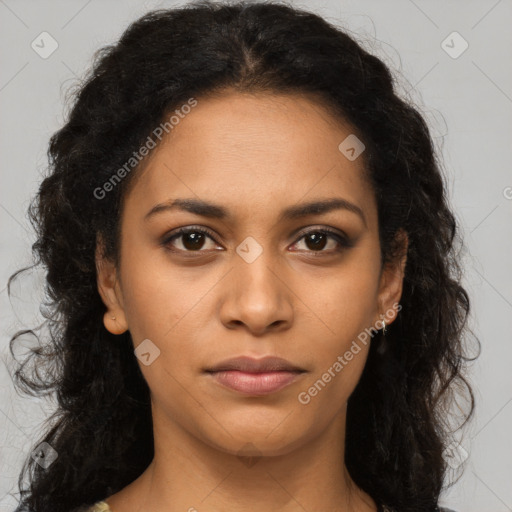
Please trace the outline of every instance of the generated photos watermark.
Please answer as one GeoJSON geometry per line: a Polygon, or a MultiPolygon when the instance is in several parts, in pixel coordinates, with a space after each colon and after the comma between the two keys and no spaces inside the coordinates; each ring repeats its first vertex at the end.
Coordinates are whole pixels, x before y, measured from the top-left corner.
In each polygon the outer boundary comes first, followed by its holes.
{"type": "Polygon", "coordinates": [[[318,395],[332,379],[336,377],[362,349],[360,344],[366,346],[369,339],[373,337],[379,330],[383,326],[382,322],[392,318],[402,309],[401,305],[395,302],[392,308],[385,312],[383,319],[379,320],[371,328],[366,328],[358,335],[356,340],[353,340],[349,350],[346,351],[343,355],[339,355],[336,360],[307,391],[301,391],[297,396],[299,403],[306,405],[310,403],[312,398],[318,395]]]}
{"type": "Polygon", "coordinates": [[[93,192],[94,197],[99,200],[104,199],[109,191],[110,193],[150,152],[153,149],[158,145],[156,140],[161,141],[165,134],[169,134],[179,123],[198,103],[196,99],[190,98],[187,103],[182,105],[180,109],[176,109],[173,114],[164,122],[157,126],[147,138],[145,142],[138,150],[133,152],[131,157],[119,168],[111,176],[101,187],[96,187],[93,192]]]}

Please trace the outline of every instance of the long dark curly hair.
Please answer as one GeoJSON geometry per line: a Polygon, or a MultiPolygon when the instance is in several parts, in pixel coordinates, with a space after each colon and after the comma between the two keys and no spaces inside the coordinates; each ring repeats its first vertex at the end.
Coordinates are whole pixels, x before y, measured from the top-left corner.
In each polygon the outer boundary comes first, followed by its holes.
{"type": "MultiPolygon", "coordinates": [[[[381,331],[375,335],[363,374],[348,403],[345,463],[355,483],[377,501],[403,512],[429,511],[437,504],[449,469],[442,454],[452,439],[450,408],[456,396],[463,392],[469,402],[460,430],[474,413],[474,396],[465,372],[468,360],[465,346],[470,300],[461,284],[463,244],[455,216],[450,207],[437,152],[425,120],[411,102],[400,98],[388,67],[344,31],[315,14],[280,3],[263,2],[217,3],[201,1],[171,9],[152,11],[130,25],[117,43],[98,50],[86,80],[75,89],[66,124],[51,137],[48,152],[50,168],[29,208],[29,217],[38,235],[33,250],[36,265],[42,265],[46,272],[45,334],[35,329],[18,332],[11,338],[10,353],[23,336],[35,335],[41,344],[15,366],[14,383],[26,393],[41,396],[55,393],[59,405],[47,430],[33,448],[47,442],[59,456],[47,467],[28,456],[19,478],[20,502],[17,511],[68,512],[108,497],[128,485],[144,471],[153,458],[153,437],[149,390],[137,363],[129,331],[116,337],[103,327],[104,305],[97,290],[95,252],[98,237],[105,243],[103,255],[119,263],[119,220],[125,194],[137,173],[137,166],[102,199],[97,192],[172,112],[189,99],[229,88],[252,93],[308,93],[327,105],[333,116],[351,123],[365,140],[365,166],[377,200],[382,262],[393,260],[398,249],[397,232],[406,231],[409,241],[400,313],[383,338],[381,331]]],[[[23,269],[10,276],[10,283],[23,269]]]]}

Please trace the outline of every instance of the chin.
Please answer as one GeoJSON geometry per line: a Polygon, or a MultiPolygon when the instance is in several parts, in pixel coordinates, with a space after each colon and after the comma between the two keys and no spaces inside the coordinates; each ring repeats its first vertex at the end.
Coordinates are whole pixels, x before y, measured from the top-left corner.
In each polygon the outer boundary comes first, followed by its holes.
{"type": "Polygon", "coordinates": [[[285,455],[307,442],[306,436],[296,435],[287,428],[281,429],[275,425],[269,429],[263,426],[256,428],[254,421],[249,425],[236,425],[230,424],[229,432],[231,436],[222,429],[221,432],[216,432],[217,435],[210,437],[208,444],[218,450],[234,455],[242,457],[280,456],[285,455]]]}

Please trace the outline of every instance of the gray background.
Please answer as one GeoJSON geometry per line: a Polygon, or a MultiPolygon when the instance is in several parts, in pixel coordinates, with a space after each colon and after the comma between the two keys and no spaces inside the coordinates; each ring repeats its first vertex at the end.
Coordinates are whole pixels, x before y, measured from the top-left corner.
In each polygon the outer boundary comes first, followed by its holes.
{"type": "MultiPolygon", "coordinates": [[[[461,478],[443,496],[441,504],[461,512],[512,511],[512,454],[509,440],[512,420],[511,336],[512,328],[512,191],[511,152],[512,99],[511,36],[512,1],[426,1],[416,0],[370,1],[311,0],[292,4],[308,8],[345,28],[395,70],[402,93],[417,104],[426,117],[444,161],[449,196],[464,234],[468,251],[464,255],[465,285],[472,299],[471,327],[482,342],[482,356],[470,367],[477,405],[475,418],[460,440],[468,455],[461,478]],[[466,51],[454,59],[440,45],[455,30],[470,44],[466,51]]],[[[1,157],[0,218],[0,348],[3,361],[0,366],[0,512],[13,510],[15,501],[7,493],[14,492],[21,463],[31,450],[48,412],[54,410],[54,401],[23,398],[14,392],[8,372],[7,346],[15,329],[36,325],[41,297],[41,272],[32,272],[17,282],[10,302],[5,287],[10,273],[31,262],[30,246],[34,238],[25,212],[45,167],[48,138],[63,122],[65,94],[89,66],[94,50],[115,41],[130,22],[150,8],[176,5],[171,2],[99,1],[26,1],[0,0],[1,65],[0,70],[0,151],[1,157]],[[41,58],[30,45],[45,30],[59,43],[56,51],[46,59],[41,58]]],[[[445,42],[458,54],[463,41],[452,36],[445,42]]],[[[461,476],[460,467],[451,477],[461,476]]],[[[460,448],[456,453],[465,458],[460,448]]]]}

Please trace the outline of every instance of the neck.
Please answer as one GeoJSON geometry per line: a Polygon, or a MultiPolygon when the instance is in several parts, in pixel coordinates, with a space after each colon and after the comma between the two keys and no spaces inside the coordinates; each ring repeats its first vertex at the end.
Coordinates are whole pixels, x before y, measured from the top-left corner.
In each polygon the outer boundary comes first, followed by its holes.
{"type": "Polygon", "coordinates": [[[170,423],[154,412],[155,457],[144,473],[127,488],[107,500],[113,512],[121,512],[125,510],[180,511],[202,511],[217,512],[233,509],[234,504],[241,512],[254,512],[264,510],[286,512],[300,512],[325,509],[340,512],[375,512],[376,506],[371,497],[358,488],[352,480],[344,463],[345,408],[343,408],[326,430],[297,446],[289,446],[277,455],[267,455],[249,451],[251,444],[247,444],[247,456],[222,450],[205,442],[182,428],[175,422],[170,423]]]}

